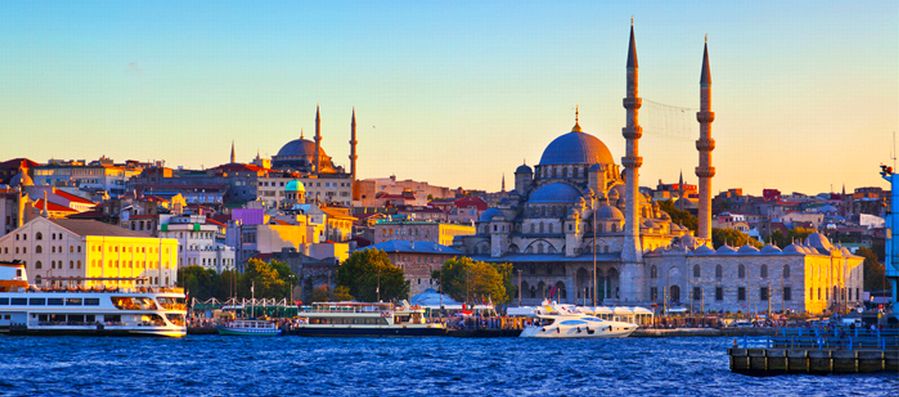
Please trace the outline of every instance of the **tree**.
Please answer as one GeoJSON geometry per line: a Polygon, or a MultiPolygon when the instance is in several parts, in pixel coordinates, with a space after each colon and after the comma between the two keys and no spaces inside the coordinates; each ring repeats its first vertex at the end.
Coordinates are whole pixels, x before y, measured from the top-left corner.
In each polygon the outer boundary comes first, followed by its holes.
{"type": "Polygon", "coordinates": [[[713,244],[716,249],[722,245],[727,244],[731,246],[738,247],[748,244],[760,249],[764,245],[757,240],[738,230],[729,228],[712,228],[712,236],[713,244]]]}
{"type": "Polygon", "coordinates": [[[353,297],[349,293],[348,287],[342,286],[337,286],[333,291],[326,285],[322,284],[314,289],[311,295],[312,302],[343,301],[352,301],[353,297]]]}
{"type": "Polygon", "coordinates": [[[697,217],[693,215],[688,211],[677,208],[672,200],[668,200],[660,202],[659,206],[661,210],[669,214],[672,221],[693,231],[697,231],[698,222],[697,217]]]}
{"type": "Polygon", "coordinates": [[[876,291],[880,291],[885,289],[885,265],[878,260],[878,256],[874,250],[866,247],[861,247],[856,251],[856,255],[864,257],[863,271],[864,275],[863,278],[864,290],[869,292],[876,291]]]}
{"type": "Polygon", "coordinates": [[[214,270],[204,268],[204,267],[194,265],[183,267],[178,269],[178,285],[185,289],[189,296],[202,301],[213,297],[217,297],[218,289],[218,276],[214,270]]]}
{"type": "Polygon", "coordinates": [[[505,303],[509,301],[511,295],[515,290],[512,279],[512,265],[507,263],[494,264],[473,260],[467,257],[457,257],[446,261],[439,271],[434,272],[433,276],[437,276],[441,286],[441,290],[456,300],[469,302],[489,299],[497,303],[505,303]]]}
{"type": "Polygon", "coordinates": [[[408,298],[409,284],[404,278],[402,269],[392,264],[384,251],[373,249],[366,249],[354,252],[337,270],[337,284],[346,288],[349,296],[364,301],[372,302],[377,300],[390,301],[408,298]]]}
{"type": "Polygon", "coordinates": [[[246,263],[244,273],[241,278],[241,287],[243,296],[250,296],[254,294],[249,289],[255,285],[255,298],[284,298],[289,296],[290,290],[289,276],[293,273],[284,264],[276,261],[269,263],[255,258],[250,260],[246,263]]]}

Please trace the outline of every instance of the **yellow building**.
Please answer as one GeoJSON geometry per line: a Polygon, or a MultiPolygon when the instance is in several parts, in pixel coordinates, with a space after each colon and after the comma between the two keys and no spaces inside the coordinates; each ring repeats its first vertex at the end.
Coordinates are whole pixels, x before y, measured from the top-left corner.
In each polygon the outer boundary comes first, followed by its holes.
{"type": "Polygon", "coordinates": [[[471,225],[418,221],[383,221],[377,223],[374,228],[375,238],[375,244],[393,240],[418,241],[427,241],[446,246],[452,246],[456,236],[467,236],[474,235],[476,231],[475,227],[471,225]]]}
{"type": "Polygon", "coordinates": [[[117,287],[173,287],[177,280],[177,267],[178,243],[176,239],[155,238],[145,234],[92,220],[60,219],[47,219],[39,216],[19,228],[0,238],[0,260],[20,260],[25,264],[30,284],[46,287],[50,286],[117,287]]]}

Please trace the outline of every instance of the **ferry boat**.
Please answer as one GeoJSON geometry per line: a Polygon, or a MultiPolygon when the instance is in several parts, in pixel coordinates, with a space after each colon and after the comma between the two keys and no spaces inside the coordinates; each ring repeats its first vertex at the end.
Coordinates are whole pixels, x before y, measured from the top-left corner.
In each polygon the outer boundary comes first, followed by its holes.
{"type": "Polygon", "coordinates": [[[272,322],[263,320],[235,320],[219,326],[217,328],[220,335],[247,336],[277,336],[281,334],[282,330],[278,328],[276,324],[272,322]]]}
{"type": "Polygon", "coordinates": [[[313,303],[311,307],[305,309],[298,315],[306,320],[294,327],[296,334],[303,336],[430,336],[443,335],[447,332],[444,324],[428,322],[425,316],[425,310],[419,307],[409,305],[407,301],[398,307],[391,303],[330,302],[325,303],[313,303]]]}
{"type": "Polygon", "coordinates": [[[78,288],[40,289],[28,284],[24,265],[17,262],[8,263],[4,262],[0,264],[0,333],[50,335],[70,334],[83,335],[138,335],[180,337],[186,336],[186,312],[185,295],[180,288],[145,288],[123,289],[94,288],[90,289],[78,288]]]}
{"type": "Polygon", "coordinates": [[[538,319],[534,325],[526,326],[521,332],[520,337],[540,338],[621,338],[629,336],[638,328],[638,324],[603,319],[577,311],[562,305],[546,303],[540,307],[536,308],[533,315],[538,319]]]}

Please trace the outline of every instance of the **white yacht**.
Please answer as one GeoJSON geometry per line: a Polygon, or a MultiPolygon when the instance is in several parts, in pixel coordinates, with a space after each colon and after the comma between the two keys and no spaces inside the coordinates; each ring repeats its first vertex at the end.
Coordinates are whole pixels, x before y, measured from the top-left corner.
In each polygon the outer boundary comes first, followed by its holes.
{"type": "Polygon", "coordinates": [[[186,335],[186,314],[185,295],[180,288],[89,289],[77,288],[41,289],[28,285],[24,264],[15,263],[0,263],[0,332],[12,334],[41,334],[140,335],[182,337],[186,335]]]}
{"type": "Polygon", "coordinates": [[[581,312],[572,307],[545,302],[542,306],[535,308],[533,315],[536,319],[535,323],[524,328],[519,337],[544,338],[621,338],[629,336],[639,327],[634,323],[603,319],[581,312]]]}
{"type": "Polygon", "coordinates": [[[295,333],[302,336],[415,336],[442,335],[446,333],[446,328],[444,324],[427,322],[424,308],[412,306],[405,302],[398,307],[391,303],[329,302],[323,303],[313,303],[310,308],[305,308],[298,315],[306,321],[295,326],[295,333]]]}

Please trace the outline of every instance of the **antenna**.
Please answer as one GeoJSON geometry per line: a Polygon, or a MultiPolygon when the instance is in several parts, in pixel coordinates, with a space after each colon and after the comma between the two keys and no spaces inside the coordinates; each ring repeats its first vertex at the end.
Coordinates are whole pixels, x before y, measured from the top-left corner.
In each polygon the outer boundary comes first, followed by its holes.
{"type": "Polygon", "coordinates": [[[896,164],[897,157],[896,154],[896,134],[895,129],[892,133],[892,138],[893,144],[891,150],[891,158],[893,162],[893,170],[897,169],[896,164]]]}

